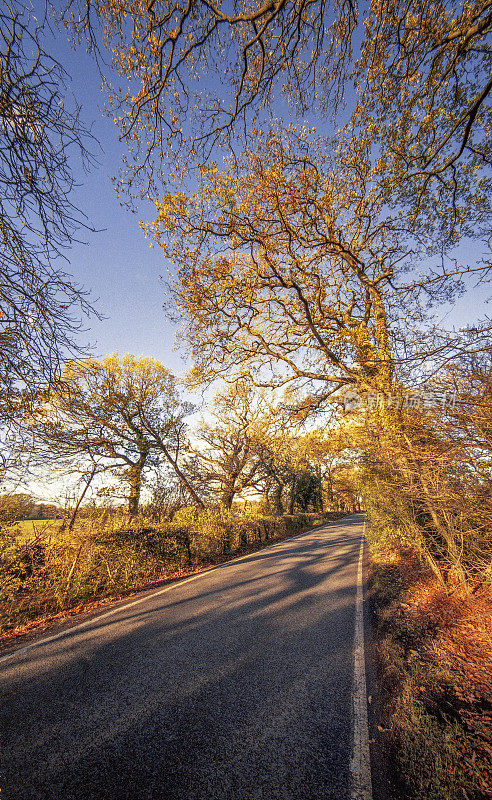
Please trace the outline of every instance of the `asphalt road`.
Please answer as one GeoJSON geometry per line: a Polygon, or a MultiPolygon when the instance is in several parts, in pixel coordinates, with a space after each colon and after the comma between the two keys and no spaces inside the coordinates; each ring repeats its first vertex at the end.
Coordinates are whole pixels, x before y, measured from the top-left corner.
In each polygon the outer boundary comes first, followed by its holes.
{"type": "Polygon", "coordinates": [[[350,796],[350,761],[352,741],[353,646],[357,567],[363,517],[355,515],[237,560],[163,591],[158,590],[61,633],[56,639],[14,653],[0,664],[2,683],[1,729],[2,733],[1,800],[172,800],[348,800],[350,796]]]}

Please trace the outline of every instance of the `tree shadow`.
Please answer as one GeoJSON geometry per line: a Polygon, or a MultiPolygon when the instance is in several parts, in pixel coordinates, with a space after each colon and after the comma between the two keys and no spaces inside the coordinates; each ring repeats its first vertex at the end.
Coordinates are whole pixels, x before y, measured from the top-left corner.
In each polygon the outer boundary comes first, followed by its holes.
{"type": "Polygon", "coordinates": [[[356,566],[361,532],[352,523],[347,534],[334,530],[309,534],[309,542],[297,541],[230,563],[168,593],[147,598],[143,609],[127,609],[50,643],[45,652],[29,652],[10,672],[12,692],[5,707],[3,730],[8,731],[4,754],[6,798],[144,799],[223,800],[268,800],[348,798],[351,725],[352,654],[356,566]]]}

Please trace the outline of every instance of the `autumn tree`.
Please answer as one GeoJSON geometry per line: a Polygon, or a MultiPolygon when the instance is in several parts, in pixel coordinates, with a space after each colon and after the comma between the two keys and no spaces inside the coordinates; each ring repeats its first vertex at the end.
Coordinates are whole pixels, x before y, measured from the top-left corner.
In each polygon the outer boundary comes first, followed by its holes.
{"type": "Polygon", "coordinates": [[[394,379],[394,335],[399,317],[408,332],[409,315],[420,313],[409,291],[405,308],[401,309],[398,265],[405,256],[407,243],[383,212],[377,193],[371,189],[371,169],[366,157],[366,141],[332,158],[323,155],[323,141],[313,162],[309,132],[292,132],[288,138],[280,132],[259,149],[245,154],[238,173],[205,169],[201,189],[188,201],[169,196],[157,205],[159,215],[153,234],[165,245],[168,232],[172,240],[167,251],[180,266],[171,286],[187,325],[186,334],[194,356],[197,377],[204,379],[227,373],[262,386],[310,385],[315,387],[314,409],[345,385],[389,386],[394,379]]]}
{"type": "Polygon", "coordinates": [[[119,91],[112,90],[111,100],[122,135],[129,143],[127,186],[133,192],[136,179],[144,177],[144,188],[160,191],[163,164],[183,158],[202,164],[219,145],[252,135],[271,110],[278,116],[281,96],[287,92],[300,117],[313,112],[330,121],[346,100],[349,110],[340,116],[356,136],[369,130],[381,156],[380,173],[386,175],[386,188],[397,182],[399,202],[426,226],[429,216],[437,216],[452,235],[454,223],[461,225],[462,201],[474,191],[479,205],[486,200],[483,168],[490,160],[490,74],[492,17],[488,0],[475,0],[464,5],[455,0],[394,1],[391,5],[374,0],[362,5],[354,0],[302,2],[232,2],[226,6],[202,0],[193,0],[181,7],[164,0],[147,5],[123,0],[79,2],[71,0],[64,17],[77,38],[86,36],[95,48],[102,39],[98,26],[101,21],[106,42],[123,81],[119,91]]]}
{"type": "Polygon", "coordinates": [[[255,453],[258,464],[258,487],[262,489],[264,509],[268,512],[272,511],[276,514],[284,514],[286,509],[285,503],[286,493],[292,485],[293,477],[296,473],[298,465],[296,441],[299,425],[292,421],[288,411],[282,402],[277,401],[275,405],[271,405],[266,416],[261,433],[255,440],[255,453]]]}
{"type": "Polygon", "coordinates": [[[86,471],[120,470],[129,484],[128,510],[131,515],[137,514],[144,473],[161,462],[171,466],[195,502],[203,504],[180,467],[180,461],[185,432],[185,418],[193,408],[179,398],[175,377],[157,360],[126,355],[121,358],[114,354],[102,360],[88,359],[67,364],[60,381],[51,391],[46,402],[41,401],[33,418],[33,423],[42,456],[57,463],[61,460],[69,463],[78,458],[88,465],[86,471]]]}
{"type": "MultiPolygon", "coordinates": [[[[333,275],[335,310],[347,275],[334,262],[337,258],[357,283],[355,308],[347,312],[366,325],[367,305],[380,330],[376,352],[367,354],[373,363],[389,362],[381,295],[396,286],[392,299],[409,307],[411,295],[417,292],[434,302],[450,298],[458,287],[455,277],[488,266],[479,259],[461,264],[452,260],[454,246],[463,240],[489,236],[489,181],[486,169],[490,161],[490,33],[492,22],[488,2],[477,0],[463,8],[456,0],[360,5],[354,2],[326,3],[231,3],[227,8],[194,0],[182,9],[162,0],[149,6],[115,0],[108,4],[94,0],[87,4],[69,3],[65,20],[77,36],[89,35],[91,45],[97,46],[100,22],[124,85],[112,94],[115,116],[130,147],[123,183],[132,194],[143,178],[143,189],[157,204],[156,239],[163,243],[165,222],[187,232],[192,218],[195,236],[186,255],[195,266],[198,246],[212,285],[224,279],[215,256],[223,255],[222,272],[229,271],[255,291],[281,295],[276,307],[281,315],[282,294],[297,293],[296,282],[276,263],[274,245],[279,244],[281,226],[292,263],[298,242],[302,242],[302,271],[319,262],[320,232],[333,275]],[[312,142],[304,135],[296,156],[292,156],[293,129],[284,121],[273,127],[269,113],[279,117],[280,89],[294,98],[297,108],[330,120],[346,99],[349,107],[340,117],[339,134],[312,142]],[[233,154],[212,181],[221,144],[233,154]],[[200,170],[190,175],[202,185],[197,195],[186,183],[190,163],[200,170]],[[208,77],[215,70],[222,75],[216,94],[208,77]],[[175,183],[164,196],[163,185],[174,175],[175,183]],[[307,235],[313,235],[312,255],[307,248],[307,235]],[[264,164],[266,175],[257,177],[264,164]]],[[[189,298],[203,288],[190,267],[180,276],[187,295],[183,303],[193,326],[208,313],[215,319],[235,320],[230,310],[200,309],[189,298]]],[[[271,359],[293,360],[290,343],[276,330],[274,313],[258,346],[257,334],[245,333],[252,350],[271,348],[271,359]]],[[[313,324],[295,312],[291,338],[303,353],[308,329],[316,329],[318,320],[310,307],[313,324]]],[[[223,281],[217,297],[242,310],[242,297],[223,281]]],[[[181,264],[184,251],[180,241],[165,244],[169,257],[181,264]]],[[[234,326],[216,324],[217,340],[223,345],[234,326]]],[[[308,350],[327,341],[322,327],[309,339],[308,350]]],[[[325,350],[331,370],[337,353],[330,336],[325,350]]],[[[300,280],[300,296],[289,307],[311,303],[300,280]]],[[[305,281],[313,292],[319,278],[315,268],[305,281]]],[[[340,315],[351,308],[351,285],[340,315]]],[[[257,312],[250,302],[239,320],[257,312]]],[[[360,349],[373,334],[361,331],[360,349]]],[[[212,362],[216,371],[226,366],[220,357],[212,362]]],[[[179,307],[183,298],[178,282],[176,296],[179,307]]],[[[355,383],[346,373],[342,380],[355,383]]]]}
{"type": "MultiPolygon", "coordinates": [[[[272,498],[274,511],[279,514],[286,510],[291,514],[310,509],[316,511],[340,509],[350,493],[346,489],[347,481],[342,480],[342,475],[353,471],[356,454],[348,450],[346,441],[333,422],[326,428],[314,428],[303,432],[299,423],[293,425],[291,419],[290,426],[285,424],[268,443],[264,442],[262,455],[265,478],[265,496],[268,504],[272,498]]],[[[355,508],[357,504],[355,501],[347,504],[355,508]]]]}
{"type": "Polygon", "coordinates": [[[28,518],[32,513],[35,507],[35,501],[30,495],[23,493],[12,493],[10,494],[4,494],[0,495],[0,524],[8,524],[28,518]]]}
{"type": "MultiPolygon", "coordinates": [[[[119,187],[132,195],[142,193],[162,203],[163,185],[170,183],[177,204],[185,202],[190,188],[199,177],[190,167],[212,166],[222,147],[232,152],[232,164],[237,168],[236,155],[245,149],[254,152],[266,144],[274,117],[280,118],[286,93],[295,109],[294,124],[306,116],[319,127],[340,128],[338,143],[329,145],[329,155],[357,149],[360,139],[367,143],[365,158],[371,165],[371,181],[387,214],[392,213],[397,229],[412,230],[417,238],[398,267],[413,273],[420,266],[419,286],[450,298],[456,286],[454,278],[474,271],[481,275],[490,265],[479,253],[463,263],[453,261],[453,248],[461,241],[480,239],[488,246],[490,209],[491,46],[492,15],[487,0],[476,0],[464,6],[456,0],[382,3],[376,0],[361,5],[353,0],[335,2],[233,2],[226,6],[195,0],[181,8],[165,0],[147,6],[137,2],[71,1],[64,16],[76,37],[86,36],[95,49],[101,41],[100,24],[121,80],[120,90],[110,90],[114,117],[129,148],[119,187]]],[[[227,215],[228,199],[220,208],[227,215]]],[[[287,131],[289,119],[279,125],[287,131]]],[[[316,161],[316,148],[308,158],[316,161]]]]}
{"type": "Polygon", "coordinates": [[[310,462],[309,456],[302,443],[302,439],[292,425],[285,424],[269,429],[268,434],[258,444],[258,453],[261,465],[260,472],[263,491],[263,502],[265,511],[278,515],[286,513],[293,514],[297,511],[305,512],[310,508],[314,511],[322,510],[321,480],[310,462]]]}
{"type": "MultiPolygon", "coordinates": [[[[284,513],[283,496],[291,490],[296,476],[300,476],[299,487],[304,479],[306,489],[298,503],[304,510],[306,495],[310,504],[317,490],[310,494],[308,486],[320,487],[321,481],[311,464],[304,442],[299,436],[299,422],[292,419],[288,407],[277,399],[267,400],[264,392],[260,392],[244,381],[237,381],[218,393],[207,412],[207,419],[198,429],[195,450],[195,469],[201,483],[216,491],[224,508],[230,509],[235,498],[247,490],[263,494],[266,508],[272,503],[275,513],[284,513]]],[[[313,503],[317,508],[320,504],[317,500],[313,503]]]]}
{"type": "Polygon", "coordinates": [[[197,431],[198,440],[195,450],[197,468],[202,483],[217,492],[221,503],[225,508],[230,509],[235,497],[245,490],[257,487],[260,479],[260,461],[258,448],[268,426],[268,408],[266,402],[255,392],[250,384],[239,381],[218,392],[207,414],[207,418],[197,431]]]}
{"type": "Polygon", "coordinates": [[[119,125],[130,146],[125,181],[131,194],[143,178],[143,191],[155,199],[158,217],[152,234],[181,269],[172,287],[179,312],[186,311],[189,338],[202,378],[224,374],[233,363],[236,377],[250,379],[265,364],[282,364],[273,386],[284,380],[313,380],[321,402],[340,385],[372,382],[387,386],[394,380],[394,360],[407,364],[413,343],[408,341],[408,317],[421,318],[417,297],[436,303],[452,297],[464,272],[484,269],[484,263],[456,263],[451,257],[458,242],[487,235],[490,102],[490,9],[482,0],[463,8],[455,2],[371,3],[367,8],[353,3],[232,3],[227,9],[193,0],[184,10],[162,1],[148,6],[93,1],[83,7],[71,2],[65,19],[79,36],[88,33],[93,45],[98,36],[94,17],[102,21],[115,66],[128,85],[111,95],[119,125]],[[316,139],[308,132],[283,122],[273,125],[268,112],[278,115],[279,88],[293,96],[299,108],[330,116],[348,100],[338,134],[316,139]],[[217,96],[209,83],[212,70],[226,71],[217,96]],[[220,170],[211,159],[220,157],[220,144],[233,152],[220,170]],[[188,191],[185,178],[190,163],[199,169],[191,176],[199,191],[188,191]],[[364,29],[356,48],[359,10],[364,16],[364,29]],[[165,195],[162,185],[174,176],[175,183],[165,195]],[[404,312],[407,319],[403,330],[396,321],[404,312]]]}
{"type": "MultiPolygon", "coordinates": [[[[337,465],[334,471],[332,484],[333,490],[333,509],[347,513],[353,513],[361,510],[362,488],[361,472],[357,462],[350,464],[341,462],[337,465]]],[[[357,461],[361,458],[359,453],[359,457],[357,461]]]]}
{"type": "Polygon", "coordinates": [[[288,510],[293,514],[293,497],[292,488],[296,473],[296,464],[293,455],[294,446],[292,435],[287,431],[281,431],[277,425],[270,427],[268,434],[257,443],[257,452],[260,466],[261,484],[263,492],[263,505],[266,513],[282,514],[286,511],[285,499],[286,491],[290,489],[290,495],[291,501],[288,510]]]}
{"type": "Polygon", "coordinates": [[[414,547],[442,584],[467,589],[488,578],[492,553],[490,530],[491,497],[490,418],[490,359],[482,355],[471,358],[466,352],[461,360],[417,392],[407,389],[406,395],[379,395],[378,407],[363,405],[348,414],[358,423],[345,428],[353,449],[359,451],[359,471],[365,503],[373,530],[387,542],[392,541],[414,547]]]}
{"type": "Polygon", "coordinates": [[[349,449],[341,425],[332,420],[329,426],[321,428],[315,428],[300,435],[296,443],[300,458],[300,465],[307,469],[316,479],[321,491],[320,504],[324,510],[338,510],[343,492],[341,478],[342,473],[351,469],[357,457],[356,451],[349,449]]]}

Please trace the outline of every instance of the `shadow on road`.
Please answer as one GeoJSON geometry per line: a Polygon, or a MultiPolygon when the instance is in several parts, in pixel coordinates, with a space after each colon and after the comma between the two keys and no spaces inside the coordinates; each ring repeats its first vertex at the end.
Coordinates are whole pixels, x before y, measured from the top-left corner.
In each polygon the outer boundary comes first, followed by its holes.
{"type": "Polygon", "coordinates": [[[228,564],[159,596],[149,596],[142,604],[71,631],[50,645],[21,655],[10,677],[12,690],[3,713],[3,730],[9,732],[4,751],[4,798],[88,799],[237,800],[323,800],[348,798],[355,572],[360,539],[360,515],[228,564]]]}

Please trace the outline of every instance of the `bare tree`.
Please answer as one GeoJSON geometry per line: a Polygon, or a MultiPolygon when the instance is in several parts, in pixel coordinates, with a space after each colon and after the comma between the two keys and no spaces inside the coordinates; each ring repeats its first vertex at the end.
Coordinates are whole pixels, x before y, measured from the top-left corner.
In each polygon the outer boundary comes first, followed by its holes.
{"type": "Polygon", "coordinates": [[[87,167],[92,159],[87,146],[95,141],[81,123],[78,107],[67,100],[67,77],[61,66],[43,48],[43,24],[19,4],[5,1],[0,8],[0,419],[8,419],[19,412],[28,394],[53,381],[59,375],[64,355],[77,350],[77,337],[83,316],[92,312],[85,292],[75,284],[62,265],[63,254],[82,226],[88,227],[85,217],[73,204],[71,198],[74,180],[71,168],[72,159],[78,157],[87,167]]]}

